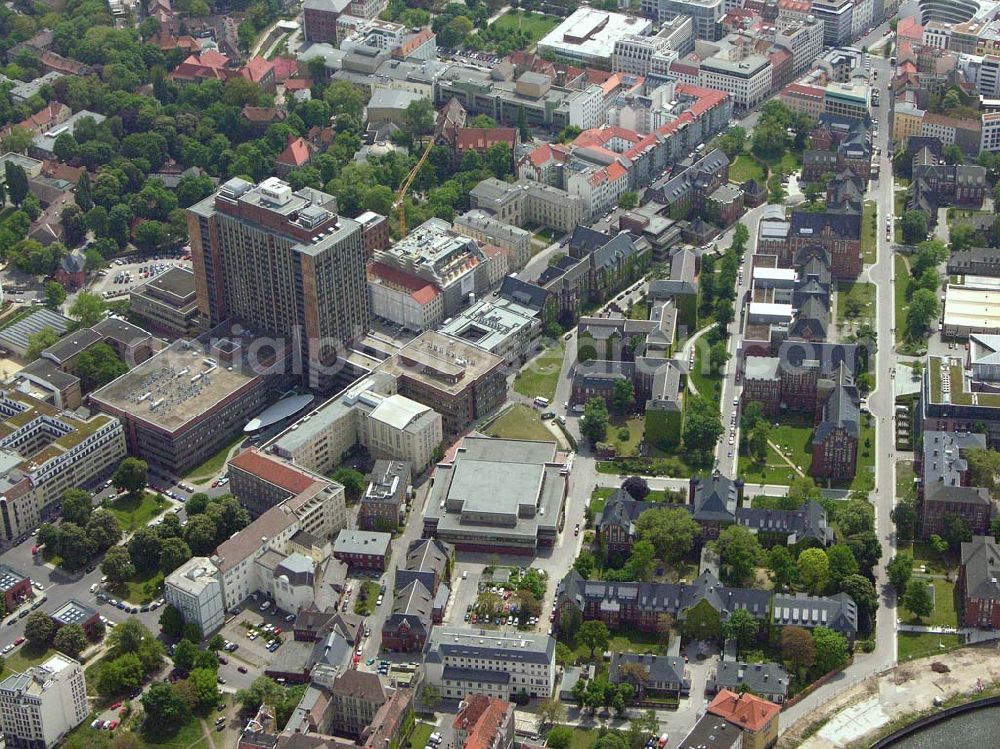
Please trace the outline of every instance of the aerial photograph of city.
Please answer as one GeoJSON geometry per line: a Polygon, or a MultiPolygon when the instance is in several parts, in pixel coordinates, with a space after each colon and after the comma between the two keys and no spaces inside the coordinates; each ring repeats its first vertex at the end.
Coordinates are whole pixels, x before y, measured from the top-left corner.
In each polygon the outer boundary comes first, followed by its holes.
{"type": "Polygon", "coordinates": [[[1000,742],[1000,0],[7,0],[0,16],[0,749],[986,749],[1000,742]]]}

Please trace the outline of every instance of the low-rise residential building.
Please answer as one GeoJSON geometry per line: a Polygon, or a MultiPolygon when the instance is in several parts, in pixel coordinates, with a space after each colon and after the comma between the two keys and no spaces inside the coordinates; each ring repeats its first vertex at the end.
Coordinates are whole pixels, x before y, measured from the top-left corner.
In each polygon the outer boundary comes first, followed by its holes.
{"type": "Polygon", "coordinates": [[[531,232],[500,220],[484,210],[473,209],[457,217],[453,224],[454,230],[480,242],[496,245],[508,251],[508,264],[510,271],[519,271],[531,257],[532,249],[531,241],[533,236],[531,232]]]}
{"type": "Polygon", "coordinates": [[[681,747],[709,747],[713,749],[768,749],[777,743],[781,707],[749,692],[735,692],[724,688],[706,708],[706,713],[680,742],[681,747]]]}
{"type": "Polygon", "coordinates": [[[395,532],[403,521],[403,508],[410,486],[410,465],[404,461],[377,460],[366,480],[366,487],[360,502],[358,517],[358,528],[368,531],[395,532]]]}
{"type": "Polygon", "coordinates": [[[975,535],[972,540],[961,544],[961,561],[957,585],[958,598],[961,604],[960,620],[963,626],[990,629],[1000,629],[1000,583],[998,583],[998,570],[1000,570],[1000,548],[993,537],[984,535],[975,535]]]}
{"type": "Polygon", "coordinates": [[[33,666],[23,673],[12,673],[0,683],[0,728],[7,746],[35,749],[51,749],[64,740],[67,734],[86,719],[89,713],[84,674],[80,663],[60,653],[54,653],[39,665],[33,666]]]}
{"type": "Polygon", "coordinates": [[[455,749],[512,749],[515,737],[514,704],[504,700],[482,694],[475,694],[462,702],[453,723],[455,734],[455,749]]]}
{"type": "Polygon", "coordinates": [[[678,698],[689,693],[691,685],[691,679],[684,659],[678,656],[667,656],[644,653],[613,652],[608,677],[612,684],[632,683],[636,690],[636,698],[641,705],[647,696],[655,697],[670,696],[678,698]],[[645,669],[646,678],[634,682],[621,668],[627,664],[645,669]]]}
{"type": "Polygon", "coordinates": [[[445,699],[464,699],[478,692],[504,701],[524,692],[529,698],[547,699],[554,694],[556,673],[555,658],[555,638],[537,633],[484,631],[435,627],[424,651],[425,682],[437,688],[445,699]]]}
{"type": "Polygon", "coordinates": [[[12,611],[25,602],[31,599],[34,595],[31,579],[19,571],[5,564],[0,564],[0,593],[2,593],[6,611],[12,611]]]}
{"type": "Polygon", "coordinates": [[[946,432],[926,429],[923,433],[923,453],[918,465],[917,501],[919,520],[919,532],[922,538],[928,538],[933,534],[946,537],[949,517],[959,517],[973,535],[987,534],[994,512],[994,502],[988,488],[971,485],[966,455],[968,450],[984,450],[987,446],[986,436],[975,432],[946,432]]]}
{"type": "Polygon", "coordinates": [[[787,697],[789,682],[788,674],[779,663],[747,663],[723,660],[718,663],[706,682],[706,693],[711,695],[726,690],[736,693],[749,692],[778,704],[783,703],[787,697]]]}
{"type": "Polygon", "coordinates": [[[391,552],[391,543],[392,537],[391,533],[351,530],[345,529],[338,534],[333,547],[333,556],[356,570],[372,569],[380,572],[386,569],[391,552]]]}
{"type": "Polygon", "coordinates": [[[171,573],[164,581],[164,600],[181,612],[186,622],[196,623],[204,634],[210,633],[221,627],[226,616],[218,570],[209,558],[201,557],[193,557],[171,573]]]}

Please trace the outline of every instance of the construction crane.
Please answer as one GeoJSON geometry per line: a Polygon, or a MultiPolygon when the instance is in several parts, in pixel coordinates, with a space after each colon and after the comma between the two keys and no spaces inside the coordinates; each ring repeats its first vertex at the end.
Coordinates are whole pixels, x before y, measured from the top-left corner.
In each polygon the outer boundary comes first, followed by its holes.
{"type": "Polygon", "coordinates": [[[431,151],[444,124],[444,118],[439,116],[436,121],[433,132],[429,137],[427,144],[419,160],[403,181],[396,195],[393,207],[398,209],[399,219],[400,239],[406,235],[406,224],[404,198],[429,157],[431,151]]]}

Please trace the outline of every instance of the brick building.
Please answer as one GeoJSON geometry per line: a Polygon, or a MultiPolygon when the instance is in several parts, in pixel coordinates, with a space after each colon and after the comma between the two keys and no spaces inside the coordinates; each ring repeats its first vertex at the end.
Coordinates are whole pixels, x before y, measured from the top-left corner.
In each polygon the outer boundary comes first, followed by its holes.
{"type": "Polygon", "coordinates": [[[961,563],[957,584],[961,609],[961,621],[964,626],[991,629],[1000,629],[1000,583],[998,583],[998,571],[1000,571],[1000,548],[992,537],[977,535],[969,542],[961,543],[961,563]]]}

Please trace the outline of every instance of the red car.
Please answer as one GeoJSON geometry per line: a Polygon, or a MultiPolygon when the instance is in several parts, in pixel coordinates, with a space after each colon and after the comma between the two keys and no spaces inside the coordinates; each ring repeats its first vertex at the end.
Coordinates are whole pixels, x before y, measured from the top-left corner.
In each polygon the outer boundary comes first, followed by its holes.
{"type": "Polygon", "coordinates": [[[112,720],[108,727],[109,732],[110,731],[114,731],[119,724],[119,721],[115,720],[112,720]]]}
{"type": "Polygon", "coordinates": [[[20,645],[24,642],[26,638],[22,636],[19,636],[19,637],[15,639],[14,643],[15,647],[20,645]]]}
{"type": "Polygon", "coordinates": [[[114,710],[116,710],[122,706],[122,702],[121,701],[117,701],[112,704],[111,705],[109,709],[114,710]]]}
{"type": "Polygon", "coordinates": [[[274,629],[274,635],[279,635],[283,632],[282,628],[278,627],[274,629]]]}
{"type": "Polygon", "coordinates": [[[37,555],[38,551],[39,553],[40,547],[37,545],[33,545],[32,549],[31,551],[32,555],[37,555]]]}

